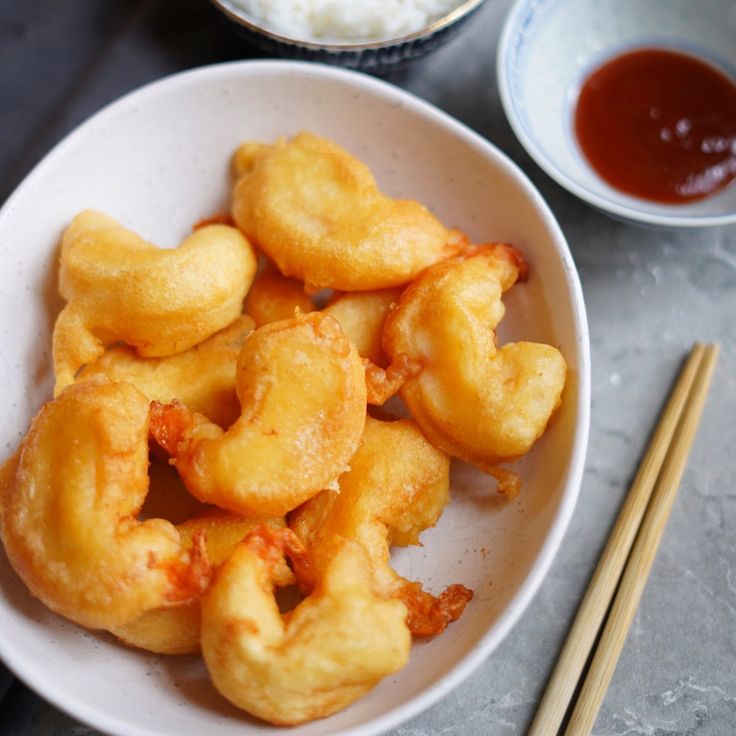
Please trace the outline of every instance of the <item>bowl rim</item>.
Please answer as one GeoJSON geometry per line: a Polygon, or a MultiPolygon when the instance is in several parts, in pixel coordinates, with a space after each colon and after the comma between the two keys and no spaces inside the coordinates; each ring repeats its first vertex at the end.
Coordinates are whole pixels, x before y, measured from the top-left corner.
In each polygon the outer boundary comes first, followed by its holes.
{"type": "Polygon", "coordinates": [[[358,52],[397,46],[430,36],[452,25],[480,6],[486,0],[465,0],[460,4],[420,29],[411,33],[379,40],[360,42],[345,42],[331,41],[323,43],[315,40],[300,39],[278,33],[262,25],[246,14],[245,10],[238,8],[234,9],[228,0],[209,0],[212,4],[230,20],[251,32],[259,34],[281,44],[299,47],[306,50],[338,53],[351,51],[358,52]]]}
{"type": "MultiPolygon", "coordinates": [[[[517,113],[510,82],[510,58],[514,42],[521,28],[520,17],[536,0],[515,0],[507,14],[501,31],[496,58],[497,83],[503,108],[507,119],[517,138],[529,155],[544,172],[560,185],[579,198],[594,207],[621,219],[648,225],[675,228],[698,228],[725,225],[736,223],[736,212],[715,215],[669,214],[647,212],[630,207],[600,195],[586,188],[567,175],[565,171],[557,166],[535,139],[527,133],[517,113]]],[[[733,181],[730,186],[736,186],[733,181]]]]}
{"type": "MultiPolygon", "coordinates": [[[[79,124],[48,152],[17,186],[0,210],[0,223],[14,208],[15,200],[34,184],[64,151],[85,135],[87,129],[104,122],[105,118],[131,106],[140,106],[170,88],[185,87],[193,81],[223,81],[223,77],[256,74],[297,74],[315,79],[341,82],[402,104],[452,135],[458,137],[508,172],[533,203],[550,232],[555,251],[562,263],[573,309],[574,331],[579,361],[570,367],[577,372],[577,405],[569,464],[564,477],[561,499],[544,542],[526,577],[493,627],[486,630],[466,656],[422,692],[392,710],[341,731],[342,736],[376,736],[418,715],[441,699],[468,677],[498,646],[521,617],[540,587],[556,555],[574,512],[582,481],[590,427],[591,369],[589,330],[581,283],[565,237],[551,210],[539,192],[519,166],[491,142],[434,105],[394,85],[361,72],[312,62],[281,60],[248,60],[219,63],[175,73],[142,85],[108,104],[79,124]]],[[[0,636],[0,658],[17,677],[60,710],[100,731],[117,736],[162,736],[160,731],[134,726],[78,697],[69,697],[52,678],[37,683],[36,669],[27,665],[20,651],[16,651],[0,636]]]]}

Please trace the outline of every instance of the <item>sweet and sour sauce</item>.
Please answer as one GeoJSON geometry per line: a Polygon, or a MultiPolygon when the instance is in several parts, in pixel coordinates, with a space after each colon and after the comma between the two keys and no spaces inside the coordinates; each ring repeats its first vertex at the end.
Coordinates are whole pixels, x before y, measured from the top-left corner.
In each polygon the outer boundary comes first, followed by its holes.
{"type": "Polygon", "coordinates": [[[736,176],[736,84],[713,67],[689,55],[661,49],[642,49],[619,55],[594,71],[583,83],[574,116],[574,130],[582,151],[592,167],[607,183],[628,194],[665,203],[682,203],[703,198],[726,187],[736,176]]]}

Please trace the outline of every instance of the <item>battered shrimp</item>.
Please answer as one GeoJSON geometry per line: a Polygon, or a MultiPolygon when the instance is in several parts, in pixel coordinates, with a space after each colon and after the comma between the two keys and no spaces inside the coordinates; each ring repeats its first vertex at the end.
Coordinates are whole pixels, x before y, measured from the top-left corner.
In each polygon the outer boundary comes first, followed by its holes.
{"type": "Polygon", "coordinates": [[[243,299],[256,272],[256,258],[252,247],[237,229],[221,225],[203,227],[187,237],[180,247],[170,250],[157,248],[121,226],[117,221],[98,212],[85,211],[75,217],[63,237],[61,254],[59,288],[67,303],[56,322],[53,338],[54,367],[56,374],[55,395],[72,382],[79,368],[94,361],[103,353],[105,345],[118,341],[125,342],[146,357],[170,355],[190,348],[229,324],[241,314],[243,299]]]}
{"type": "MultiPolygon", "coordinates": [[[[504,314],[501,294],[526,274],[526,266],[520,253],[510,246],[497,244],[476,247],[459,256],[429,268],[404,292],[397,308],[387,318],[384,331],[384,348],[393,361],[408,359],[421,368],[407,378],[401,389],[401,396],[431,442],[450,455],[461,458],[504,478],[503,470],[494,468],[499,462],[515,459],[527,452],[544,431],[551,416],[560,403],[566,374],[566,363],[559,350],[549,345],[527,342],[510,343],[496,349],[494,330],[504,314]]],[[[505,487],[513,492],[514,484],[506,482],[505,487]]]]}
{"type": "Polygon", "coordinates": [[[251,534],[216,573],[214,582],[202,599],[202,652],[215,687],[232,703],[258,717],[278,725],[290,725],[330,715],[352,703],[385,677],[406,665],[411,637],[404,621],[407,609],[397,600],[384,600],[372,593],[370,567],[360,546],[346,541],[338,549],[311,594],[286,616],[281,616],[272,592],[273,569],[285,548],[290,557],[304,556],[297,539],[287,529],[277,533],[263,528],[251,534]]]}
{"type": "MultiPolygon", "coordinates": [[[[161,654],[184,654],[198,652],[200,647],[201,608],[200,599],[175,605],[152,609],[128,624],[110,627],[110,631],[127,644],[161,654]]],[[[263,524],[275,529],[284,528],[284,519],[248,519],[213,509],[176,526],[184,542],[191,542],[199,533],[205,536],[208,559],[213,566],[219,565],[228,558],[236,546],[247,534],[263,524]]],[[[282,558],[276,564],[273,571],[273,583],[280,588],[294,583],[293,574],[282,558]]]]}
{"type": "Polygon", "coordinates": [[[238,177],[233,196],[233,218],[245,234],[274,261],[282,273],[305,283],[310,291],[326,287],[347,291],[381,289],[406,284],[427,266],[457,252],[456,236],[422,205],[416,201],[392,199],[380,192],[368,167],[331,141],[302,132],[290,141],[280,140],[271,146],[247,143],[236,153],[235,166],[238,177]]]}
{"type": "Polygon", "coordinates": [[[18,464],[4,473],[0,529],[9,560],[30,591],[52,610],[88,628],[107,628],[132,621],[147,610],[195,599],[208,584],[209,570],[202,536],[196,533],[187,544],[172,524],[161,519],[135,520],[147,492],[149,401],[133,387],[102,378],[70,386],[57,399],[45,405],[35,420],[16,457],[8,462],[18,464]]]}
{"type": "Polygon", "coordinates": [[[401,293],[400,288],[363,292],[349,292],[337,294],[322,311],[336,318],[345,333],[356,346],[360,356],[379,366],[385,366],[388,362],[382,347],[382,337],[384,322],[391,308],[398,300],[401,293]]]}
{"type": "Polygon", "coordinates": [[[109,349],[93,364],[82,368],[76,381],[83,381],[102,374],[114,381],[131,383],[150,399],[165,402],[177,399],[193,411],[203,414],[216,424],[226,428],[239,417],[240,409],[235,389],[236,364],[239,353],[246,338],[254,328],[253,320],[247,316],[241,316],[227,327],[195,346],[183,352],[161,358],[142,358],[131,347],[121,346],[109,349]]]}
{"type": "Polygon", "coordinates": [[[266,324],[294,317],[297,310],[305,314],[315,310],[315,306],[304,290],[304,285],[297,281],[283,276],[270,264],[264,271],[257,276],[247,295],[245,303],[245,311],[254,321],[257,328],[266,324]]]}
{"type": "Polygon", "coordinates": [[[201,515],[212,509],[210,505],[205,504],[192,496],[185,487],[175,468],[169,464],[169,459],[164,451],[154,445],[149,444],[149,450],[153,450],[149,456],[149,490],[144,504],[139,513],[139,519],[154,518],[163,518],[177,526],[188,520],[201,515]]]}
{"type": "Polygon", "coordinates": [[[359,354],[332,318],[317,312],[297,318],[269,324],[253,332],[246,341],[238,360],[236,387],[243,413],[227,432],[179,404],[153,404],[152,437],[171,454],[180,474],[190,492],[199,499],[245,516],[281,516],[334,482],[346,468],[361,438],[366,412],[366,394],[364,372],[359,354]]]}
{"type": "Polygon", "coordinates": [[[452,585],[438,598],[423,591],[420,584],[411,582],[397,575],[389,565],[390,544],[403,546],[419,543],[419,534],[436,523],[449,499],[449,458],[426,441],[413,419],[384,423],[368,416],[362,441],[351,462],[351,469],[340,477],[338,492],[325,490],[292,513],[290,525],[309,551],[310,561],[317,576],[323,573],[346,538],[362,545],[370,560],[374,591],[386,598],[397,597],[406,604],[409,612],[407,623],[412,633],[422,635],[437,634],[461,614],[473,593],[462,585],[452,585]]]}

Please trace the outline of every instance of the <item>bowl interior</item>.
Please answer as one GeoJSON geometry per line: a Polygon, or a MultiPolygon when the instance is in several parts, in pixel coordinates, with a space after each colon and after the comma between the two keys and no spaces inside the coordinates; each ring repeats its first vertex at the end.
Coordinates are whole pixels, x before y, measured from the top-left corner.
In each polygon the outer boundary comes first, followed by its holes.
{"type": "Polygon", "coordinates": [[[123,648],[105,634],[86,632],[48,612],[27,593],[2,556],[0,567],[0,653],[15,673],[57,705],[102,730],[118,734],[214,734],[287,733],[292,736],[376,733],[414,714],[442,695],[495,647],[523,611],[549,565],[572,512],[581,476],[588,425],[589,371],[587,330],[579,283],[562,235],[543,201],[519,171],[493,147],[440,112],[393,87],[354,73],[292,62],[245,62],[201,69],[151,84],[99,113],[67,138],[36,168],[0,212],[0,361],[5,379],[6,420],[0,428],[0,441],[8,454],[16,446],[51,389],[50,334],[60,304],[55,283],[59,236],[75,212],[87,207],[99,208],[163,247],[174,247],[197,220],[227,208],[230,157],[237,144],[247,139],[267,141],[305,129],[331,137],[368,163],[388,193],[420,199],[448,223],[465,229],[475,241],[500,240],[517,244],[531,261],[531,280],[512,291],[500,337],[540,340],[559,346],[571,367],[563,404],[545,438],[519,466],[525,487],[519,499],[507,504],[496,498],[490,478],[461,463],[453,471],[453,501],[437,527],[423,535],[425,546],[398,551],[395,562],[401,572],[424,581],[432,592],[457,581],[474,588],[476,596],[463,618],[434,640],[415,645],[409,666],[344,712],[324,721],[284,731],[255,722],[231,707],[215,692],[198,657],[163,658],[123,648]]]}
{"type": "Polygon", "coordinates": [[[736,220],[736,183],[719,193],[699,201],[678,205],[664,205],[623,194],[600,179],[583,156],[573,132],[572,119],[580,86],[591,71],[612,57],[636,47],[656,47],[690,53],[718,68],[736,83],[736,6],[725,0],[704,0],[696,4],[683,0],[603,0],[593,3],[582,0],[542,0],[538,2],[518,2],[509,19],[499,53],[500,83],[505,92],[505,107],[518,136],[529,152],[546,171],[561,184],[588,201],[615,214],[657,224],[712,224],[736,220]]]}

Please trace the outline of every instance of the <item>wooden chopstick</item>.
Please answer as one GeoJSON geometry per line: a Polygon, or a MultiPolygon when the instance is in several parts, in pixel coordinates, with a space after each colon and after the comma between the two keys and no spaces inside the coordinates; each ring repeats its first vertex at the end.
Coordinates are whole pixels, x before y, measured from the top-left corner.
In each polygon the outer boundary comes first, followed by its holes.
{"type": "Polygon", "coordinates": [[[706,398],[718,352],[718,346],[713,345],[706,347],[692,391],[659,476],[625,569],[600,639],[566,730],[566,736],[587,736],[592,729],[640,600],[679,487],[706,398]]]}
{"type": "MultiPolygon", "coordinates": [[[[698,372],[707,350],[700,344],[695,344],[663,413],[597,566],[554,670],[529,732],[529,736],[550,736],[557,734],[568,710],[574,693],[621,576],[645,511],[682,414],[698,376],[703,374],[698,372]]],[[[711,369],[717,350],[709,347],[711,369]]],[[[703,402],[708,381],[703,381],[703,402]]],[[[687,452],[682,452],[683,461],[687,452]]]]}

